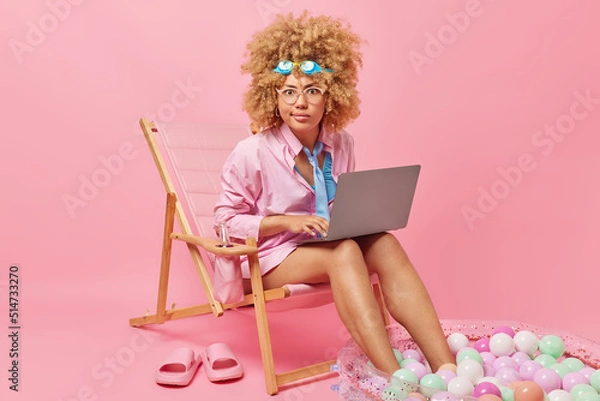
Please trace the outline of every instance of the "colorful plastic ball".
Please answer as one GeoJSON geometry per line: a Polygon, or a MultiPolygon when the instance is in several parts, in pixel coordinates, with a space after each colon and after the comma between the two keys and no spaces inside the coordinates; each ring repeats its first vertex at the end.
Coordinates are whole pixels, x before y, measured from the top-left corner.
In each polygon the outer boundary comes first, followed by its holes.
{"type": "Polygon", "coordinates": [[[556,359],[560,358],[563,354],[565,349],[565,345],[562,339],[555,335],[546,335],[540,339],[538,347],[541,353],[544,354],[550,355],[556,359]]]}
{"type": "Polygon", "coordinates": [[[457,376],[449,381],[447,390],[452,393],[462,397],[471,396],[474,389],[474,386],[470,379],[466,377],[457,376]]]}
{"type": "Polygon", "coordinates": [[[417,401],[427,401],[427,398],[423,395],[419,393],[415,392],[411,392],[410,394],[409,392],[409,399],[413,399],[417,401]]]}
{"type": "Polygon", "coordinates": [[[591,377],[596,371],[594,368],[587,366],[577,371],[580,373],[584,375],[588,381],[589,382],[591,381],[591,377]]]}
{"type": "Polygon", "coordinates": [[[448,369],[443,369],[441,368],[435,373],[443,379],[446,384],[452,379],[456,377],[457,376],[455,371],[448,369]]]}
{"type": "Polygon", "coordinates": [[[531,358],[527,353],[520,351],[515,351],[511,356],[512,359],[519,365],[520,365],[525,362],[531,360],[531,358]]]}
{"type": "Polygon", "coordinates": [[[490,339],[487,337],[483,337],[475,341],[475,342],[473,346],[479,353],[484,352],[489,352],[490,350],[489,345],[490,339]]]}
{"type": "Polygon", "coordinates": [[[523,352],[529,355],[533,355],[538,349],[539,342],[539,338],[532,332],[527,330],[523,330],[516,333],[514,337],[514,341],[516,350],[523,352]]]}
{"type": "Polygon", "coordinates": [[[503,401],[514,401],[514,389],[512,389],[506,386],[501,386],[500,389],[502,394],[501,397],[503,401]]]}
{"type": "Polygon", "coordinates": [[[404,359],[402,352],[397,349],[396,350],[394,347],[393,352],[398,363],[399,365],[404,359]]]}
{"type": "Polygon", "coordinates": [[[480,354],[475,348],[469,347],[462,347],[464,348],[460,349],[456,355],[456,361],[457,365],[461,363],[463,361],[469,359],[477,361],[478,363],[483,364],[483,360],[480,354]]]}
{"type": "Polygon", "coordinates": [[[402,368],[409,370],[416,374],[418,380],[422,380],[421,379],[425,374],[427,374],[427,370],[425,366],[421,363],[416,361],[413,361],[402,368]]]}
{"type": "Polygon", "coordinates": [[[492,335],[499,333],[504,333],[508,335],[512,338],[514,338],[515,334],[515,332],[511,327],[505,326],[500,326],[493,330],[492,335]]]}
{"type": "Polygon", "coordinates": [[[586,392],[582,394],[577,398],[577,401],[600,401],[600,396],[598,393],[586,392]]]}
{"type": "Polygon", "coordinates": [[[407,365],[415,362],[420,363],[420,362],[414,359],[410,358],[405,358],[400,362],[400,366],[401,368],[405,368],[406,366],[407,365]]]}
{"type": "Polygon", "coordinates": [[[393,377],[396,377],[402,380],[413,383],[418,384],[419,380],[417,376],[413,371],[403,368],[400,369],[393,373],[393,377]]]}
{"type": "Polygon", "coordinates": [[[452,393],[445,391],[440,391],[435,393],[430,397],[430,401],[459,401],[459,397],[456,395],[452,393]]]}
{"type": "Polygon", "coordinates": [[[453,363],[444,363],[446,364],[442,364],[438,369],[438,371],[441,370],[449,370],[453,372],[454,373],[456,373],[457,367],[457,365],[453,363]]]}
{"type": "Polygon", "coordinates": [[[479,397],[485,394],[493,394],[499,397],[501,397],[502,394],[498,386],[493,383],[484,381],[481,382],[475,386],[472,395],[475,397],[479,397]]]}
{"type": "Polygon", "coordinates": [[[514,401],[544,401],[545,393],[541,386],[535,382],[531,381],[523,381],[517,385],[514,391],[514,401]]]}
{"type": "Polygon", "coordinates": [[[404,359],[412,359],[417,361],[423,363],[423,357],[418,351],[411,349],[407,349],[402,352],[402,355],[404,359]]]}
{"type": "Polygon", "coordinates": [[[572,357],[568,357],[563,360],[562,361],[561,363],[566,366],[573,372],[577,372],[585,367],[585,364],[580,360],[576,358],[572,357]]]}
{"type": "Polygon", "coordinates": [[[597,370],[591,374],[589,379],[590,383],[590,384],[594,389],[600,393],[600,370],[597,370]]]}
{"type": "Polygon", "coordinates": [[[578,372],[573,372],[569,371],[562,379],[562,389],[569,391],[576,385],[581,384],[589,384],[588,378],[587,380],[584,375],[578,372]]]}
{"type": "Polygon", "coordinates": [[[511,357],[507,356],[499,356],[494,362],[492,366],[496,369],[496,371],[502,368],[506,368],[515,369],[515,371],[518,367],[518,363],[511,357]]]}
{"type": "Polygon", "coordinates": [[[484,371],[482,365],[476,361],[467,359],[460,363],[457,367],[457,376],[461,377],[465,377],[469,379],[474,385],[480,381],[484,376],[484,371]]]}
{"type": "Polygon", "coordinates": [[[481,352],[480,355],[482,357],[483,363],[484,365],[488,365],[492,366],[494,361],[498,358],[493,354],[490,352],[481,352]]]}
{"type": "Polygon", "coordinates": [[[508,335],[508,334],[500,332],[500,333],[495,334],[490,337],[490,352],[496,356],[511,355],[515,350],[515,344],[513,338],[508,335]]]}
{"type": "Polygon", "coordinates": [[[499,379],[496,378],[492,376],[491,377],[487,376],[485,377],[484,377],[476,384],[479,384],[483,382],[487,382],[491,383],[495,385],[499,388],[503,386],[499,379]]]}
{"type": "Polygon", "coordinates": [[[553,390],[559,389],[561,387],[562,381],[560,377],[556,372],[549,368],[543,368],[535,372],[533,379],[536,383],[540,385],[545,392],[548,393],[553,390]]]}
{"type": "Polygon", "coordinates": [[[423,376],[419,382],[420,385],[431,388],[443,391],[447,389],[446,383],[443,378],[436,374],[428,373],[423,376]]]}
{"type": "Polygon", "coordinates": [[[552,364],[549,368],[557,372],[561,378],[562,380],[568,373],[572,373],[570,369],[565,365],[561,363],[552,364]]]}
{"type": "Polygon", "coordinates": [[[447,342],[450,349],[455,356],[461,348],[467,347],[469,343],[469,339],[463,334],[459,332],[454,332],[447,337],[447,342]]]}
{"type": "Polygon", "coordinates": [[[507,385],[514,382],[523,380],[522,379],[522,378],[516,370],[511,368],[500,368],[496,373],[494,377],[500,380],[501,384],[503,385],[507,385]]]}
{"type": "Polygon", "coordinates": [[[494,394],[485,394],[478,398],[479,401],[502,401],[502,398],[494,394]]]}
{"type": "Polygon", "coordinates": [[[524,380],[533,380],[534,373],[543,368],[543,366],[538,362],[531,360],[530,361],[526,361],[521,364],[518,369],[519,373],[524,380]]]}
{"type": "Polygon", "coordinates": [[[489,377],[495,378],[497,371],[493,366],[489,365],[483,365],[484,373],[484,378],[489,377]]]}
{"type": "Polygon", "coordinates": [[[548,401],[574,401],[573,398],[569,392],[562,389],[552,390],[548,395],[548,401]]]}
{"type": "Polygon", "coordinates": [[[541,364],[543,368],[548,368],[552,365],[558,363],[556,359],[552,356],[548,354],[540,354],[534,358],[534,362],[535,361],[541,364]]]}
{"type": "Polygon", "coordinates": [[[598,394],[597,392],[591,385],[587,384],[577,384],[569,391],[574,400],[574,401],[578,401],[579,397],[583,395],[581,394],[587,393],[591,393],[598,394]]]}

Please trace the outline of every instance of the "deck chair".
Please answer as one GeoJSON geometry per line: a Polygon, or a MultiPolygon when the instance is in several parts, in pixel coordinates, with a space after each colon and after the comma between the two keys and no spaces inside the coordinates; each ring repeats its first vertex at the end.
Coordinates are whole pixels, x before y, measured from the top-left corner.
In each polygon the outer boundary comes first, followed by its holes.
{"type": "MultiPolygon", "coordinates": [[[[272,304],[289,302],[287,309],[297,307],[291,300],[297,298],[307,300],[318,298],[317,304],[332,302],[329,284],[309,285],[290,285],[274,289],[264,290],[260,270],[255,237],[246,239],[245,244],[237,244],[232,247],[221,247],[213,226],[213,209],[220,191],[220,172],[226,158],[237,142],[253,133],[249,126],[239,125],[214,125],[160,124],[141,118],[140,124],[167,194],[162,246],[162,252],[156,313],[132,318],[128,321],[134,328],[152,324],[161,324],[171,320],[213,313],[215,317],[222,316],[226,311],[239,307],[253,305],[256,317],[260,350],[263,363],[267,394],[276,395],[282,386],[304,379],[325,375],[335,361],[331,360],[287,372],[276,372],[267,315],[277,308],[270,308],[272,304]],[[180,241],[186,244],[204,289],[208,303],[185,307],[166,309],[171,253],[174,241],[180,241]],[[252,293],[245,295],[240,302],[225,304],[215,299],[211,270],[211,258],[207,257],[210,253],[217,255],[247,255],[250,269],[252,293]],[[181,232],[174,232],[176,217],[181,232]]],[[[373,288],[385,322],[389,325],[389,318],[379,284],[373,279],[373,288]]]]}

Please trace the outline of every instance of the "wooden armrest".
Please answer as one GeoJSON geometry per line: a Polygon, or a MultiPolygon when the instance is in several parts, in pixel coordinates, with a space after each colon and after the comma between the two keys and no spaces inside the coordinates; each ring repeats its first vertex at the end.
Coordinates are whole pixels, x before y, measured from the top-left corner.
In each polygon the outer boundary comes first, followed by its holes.
{"type": "Polygon", "coordinates": [[[230,247],[220,247],[221,241],[218,240],[181,233],[171,233],[170,236],[172,239],[179,240],[189,243],[199,245],[207,251],[219,255],[249,255],[258,253],[258,249],[256,246],[252,246],[240,244],[234,244],[230,247]]]}

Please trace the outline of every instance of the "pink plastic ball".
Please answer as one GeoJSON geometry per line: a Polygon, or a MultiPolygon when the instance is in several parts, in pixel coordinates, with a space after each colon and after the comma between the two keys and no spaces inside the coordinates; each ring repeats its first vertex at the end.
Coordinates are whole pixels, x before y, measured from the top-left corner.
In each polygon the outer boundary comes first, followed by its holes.
{"type": "Polygon", "coordinates": [[[407,365],[403,368],[413,372],[417,376],[418,380],[422,380],[421,379],[425,374],[427,374],[427,370],[425,366],[421,363],[419,362],[412,362],[407,364],[407,365]]]}
{"type": "Polygon", "coordinates": [[[409,349],[405,350],[401,353],[404,359],[411,359],[415,360],[419,362],[423,362],[423,358],[421,354],[417,351],[412,349],[409,349]]]}
{"type": "Polygon", "coordinates": [[[562,389],[570,392],[572,388],[576,385],[581,384],[589,384],[589,382],[584,375],[579,372],[569,372],[563,377],[562,382],[562,389]]]}
{"type": "Polygon", "coordinates": [[[505,326],[500,326],[495,329],[494,330],[492,335],[499,333],[504,333],[508,335],[512,338],[514,338],[515,334],[515,332],[511,327],[505,326]]]}
{"type": "Polygon", "coordinates": [[[506,386],[510,383],[523,380],[522,379],[522,378],[516,370],[509,368],[502,368],[498,370],[497,371],[494,377],[498,379],[502,385],[506,386]]]}
{"type": "Polygon", "coordinates": [[[562,381],[558,373],[553,370],[549,368],[541,368],[534,374],[533,379],[546,393],[548,393],[553,390],[560,389],[562,381]]]}
{"type": "Polygon", "coordinates": [[[520,365],[527,361],[530,361],[531,359],[527,353],[521,351],[517,351],[511,355],[511,358],[519,365],[520,365]]]}
{"type": "Polygon", "coordinates": [[[455,372],[449,369],[441,369],[441,368],[435,373],[443,379],[446,384],[447,385],[449,381],[457,376],[455,372]]]}
{"type": "Polygon", "coordinates": [[[532,360],[529,361],[526,361],[521,364],[518,369],[519,373],[523,379],[524,380],[533,380],[534,374],[538,371],[544,367],[538,362],[536,362],[532,360]]]}
{"type": "Polygon", "coordinates": [[[490,339],[487,337],[482,337],[482,338],[476,341],[473,346],[479,353],[484,352],[490,352],[490,346],[489,348],[490,339]]]}
{"type": "Polygon", "coordinates": [[[492,366],[493,366],[496,370],[497,371],[502,368],[508,368],[516,370],[518,366],[517,362],[509,356],[500,356],[494,361],[492,366]]]}
{"type": "Polygon", "coordinates": [[[501,392],[499,388],[494,384],[490,382],[483,381],[478,384],[474,387],[473,394],[471,394],[475,397],[479,397],[485,394],[493,394],[498,396],[501,397],[501,392]]]}
{"type": "Polygon", "coordinates": [[[481,352],[480,355],[482,358],[483,364],[492,366],[494,364],[493,363],[497,358],[495,355],[490,352],[481,352]]]}

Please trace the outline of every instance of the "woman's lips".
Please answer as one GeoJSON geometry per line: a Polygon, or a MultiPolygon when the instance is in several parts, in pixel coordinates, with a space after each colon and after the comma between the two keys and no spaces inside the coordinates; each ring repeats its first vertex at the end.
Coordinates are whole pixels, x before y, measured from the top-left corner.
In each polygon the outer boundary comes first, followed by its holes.
{"type": "Polygon", "coordinates": [[[292,116],[296,121],[303,122],[307,121],[310,117],[309,115],[305,114],[292,114],[292,116]]]}

